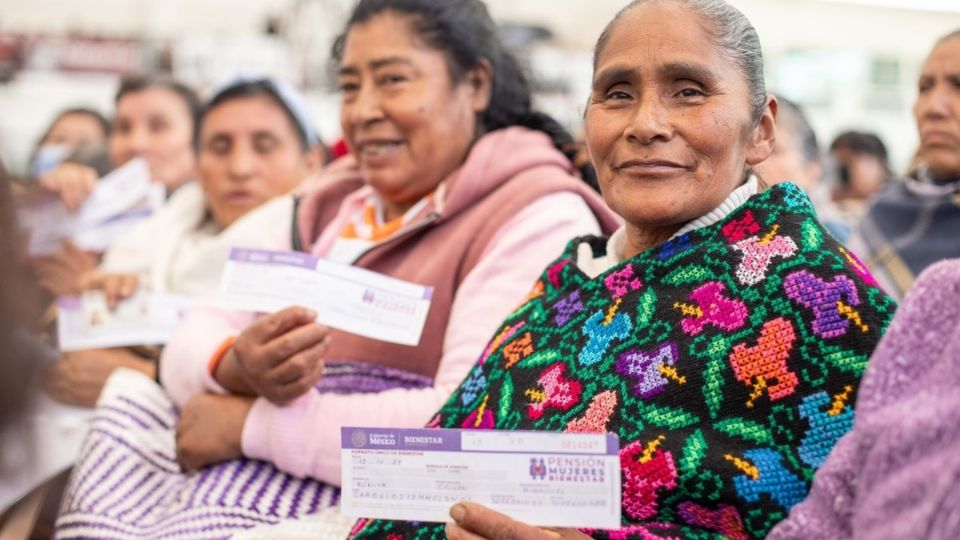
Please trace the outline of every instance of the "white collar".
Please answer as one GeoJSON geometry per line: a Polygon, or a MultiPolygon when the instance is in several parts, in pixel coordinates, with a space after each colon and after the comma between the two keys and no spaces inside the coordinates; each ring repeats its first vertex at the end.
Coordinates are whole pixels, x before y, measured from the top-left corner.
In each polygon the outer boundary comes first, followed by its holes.
{"type": "MultiPolygon", "coordinates": [[[[594,278],[625,260],[626,234],[625,226],[621,226],[608,239],[605,253],[598,257],[594,256],[592,248],[588,242],[582,242],[577,249],[577,266],[590,277],[594,278]]],[[[691,231],[712,225],[722,220],[743,204],[753,195],[757,193],[758,187],[758,178],[752,174],[745,183],[730,193],[726,199],[718,206],[706,214],[689,222],[674,234],[671,239],[678,237],[691,231]]]]}

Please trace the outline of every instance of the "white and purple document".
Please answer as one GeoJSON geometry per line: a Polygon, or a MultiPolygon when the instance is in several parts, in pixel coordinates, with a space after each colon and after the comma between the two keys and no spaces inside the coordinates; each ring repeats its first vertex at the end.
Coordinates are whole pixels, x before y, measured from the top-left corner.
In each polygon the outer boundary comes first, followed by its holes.
{"type": "Polygon", "coordinates": [[[27,201],[18,210],[19,225],[29,234],[28,251],[30,255],[47,255],[54,252],[64,239],[71,239],[79,248],[91,251],[103,251],[132,226],[149,217],[164,203],[164,191],[161,185],[151,182],[149,169],[145,158],[136,158],[100,179],[90,196],[76,212],[69,212],[57,197],[50,195],[27,201]]]}
{"type": "Polygon", "coordinates": [[[476,502],[531,525],[557,527],[618,528],[621,522],[621,495],[619,441],[616,435],[483,430],[363,428],[345,427],[341,430],[342,464],[341,513],[346,516],[431,522],[449,522],[449,507],[460,501],[476,502]]]}
{"type": "Polygon", "coordinates": [[[88,291],[79,297],[61,297],[58,301],[57,329],[59,349],[65,351],[138,345],[165,345],[179,321],[196,303],[195,299],[179,295],[151,293],[140,291],[131,297],[120,302],[114,310],[107,306],[106,297],[102,291],[88,291]]]}
{"type": "Polygon", "coordinates": [[[322,260],[303,253],[233,248],[222,276],[218,304],[229,309],[270,313],[294,306],[301,306],[317,311],[319,323],[344,331],[383,341],[414,346],[419,343],[434,289],[386,276],[367,270],[322,260]]]}

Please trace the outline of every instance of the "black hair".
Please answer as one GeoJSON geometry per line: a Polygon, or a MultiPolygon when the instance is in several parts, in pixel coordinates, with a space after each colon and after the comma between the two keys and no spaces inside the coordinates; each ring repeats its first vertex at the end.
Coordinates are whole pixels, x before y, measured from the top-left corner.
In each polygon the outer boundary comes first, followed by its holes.
{"type": "Polygon", "coordinates": [[[800,151],[806,163],[819,163],[821,159],[820,148],[816,134],[799,105],[786,98],[777,97],[779,107],[778,116],[784,122],[778,122],[778,128],[784,126],[794,134],[795,138],[800,144],[800,151]]]}
{"type": "MultiPolygon", "coordinates": [[[[279,107],[284,113],[297,136],[302,151],[307,152],[314,146],[310,140],[310,135],[306,132],[306,128],[301,124],[289,106],[280,95],[276,87],[267,79],[258,79],[247,81],[239,82],[226,88],[218,93],[202,107],[198,120],[195,125],[194,139],[196,148],[199,149],[201,143],[200,138],[201,127],[206,117],[210,111],[226,102],[241,99],[260,97],[265,98],[279,107]]],[[[320,145],[326,154],[326,148],[319,139],[316,144],[320,145]]]]}
{"type": "Polygon", "coordinates": [[[410,27],[427,46],[444,53],[451,79],[456,82],[484,60],[490,64],[492,84],[490,103],[479,119],[479,127],[487,132],[512,126],[520,126],[543,132],[550,137],[555,147],[562,152],[579,168],[584,180],[596,188],[596,175],[591,165],[583,160],[581,149],[571,134],[549,115],[533,110],[530,84],[514,55],[505,48],[498,30],[483,2],[479,0],[359,0],[341,34],[334,42],[330,56],[338,63],[342,61],[346,38],[350,28],[385,12],[389,12],[410,17],[410,27]]]}
{"type": "Polygon", "coordinates": [[[830,151],[833,152],[839,149],[846,149],[856,154],[863,154],[872,156],[878,158],[886,165],[888,158],[887,148],[879,137],[872,133],[851,130],[843,132],[836,137],[831,144],[830,151]]]}
{"type": "Polygon", "coordinates": [[[188,111],[193,128],[197,125],[202,106],[201,102],[197,94],[188,86],[174,79],[164,76],[135,75],[122,78],[113,103],[118,104],[124,96],[154,88],[162,88],[173,92],[182,100],[188,111]]]}
{"type": "Polygon", "coordinates": [[[79,115],[88,117],[94,121],[100,129],[105,138],[110,134],[110,122],[105,116],[98,111],[94,109],[86,107],[75,107],[61,110],[50,123],[47,129],[39,140],[39,144],[42,144],[50,135],[55,125],[67,116],[79,115]]]}

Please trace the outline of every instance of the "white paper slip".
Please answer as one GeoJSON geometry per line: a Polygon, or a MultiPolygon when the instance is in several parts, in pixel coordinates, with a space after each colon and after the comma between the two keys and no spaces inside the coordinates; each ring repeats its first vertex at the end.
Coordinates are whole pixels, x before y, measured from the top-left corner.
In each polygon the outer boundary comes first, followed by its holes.
{"type": "Polygon", "coordinates": [[[345,516],[431,522],[449,522],[449,508],[457,502],[468,501],[481,504],[531,525],[557,527],[618,528],[621,522],[621,497],[619,441],[616,435],[482,430],[359,428],[345,426],[341,431],[342,465],[341,513],[345,516]]]}
{"type": "Polygon", "coordinates": [[[137,345],[165,345],[182,316],[197,303],[194,299],[179,295],[148,293],[142,291],[119,303],[115,311],[108,308],[104,294],[99,291],[88,291],[81,297],[65,297],[58,300],[58,341],[60,350],[64,351],[137,345]]]}
{"type": "Polygon", "coordinates": [[[62,240],[70,238],[82,249],[102,251],[118,236],[135,223],[148,217],[163,204],[163,187],[152,182],[146,160],[137,157],[99,180],[90,196],[76,212],[69,212],[59,199],[52,195],[25,202],[18,210],[18,223],[29,235],[28,253],[35,256],[52,253],[58,248],[62,240]]]}
{"type": "Polygon", "coordinates": [[[218,303],[225,308],[266,313],[271,313],[293,306],[305,307],[318,312],[318,322],[340,330],[383,341],[414,346],[418,344],[429,309],[434,289],[379,274],[365,269],[333,263],[298,252],[286,252],[233,248],[222,275],[218,303]]]}

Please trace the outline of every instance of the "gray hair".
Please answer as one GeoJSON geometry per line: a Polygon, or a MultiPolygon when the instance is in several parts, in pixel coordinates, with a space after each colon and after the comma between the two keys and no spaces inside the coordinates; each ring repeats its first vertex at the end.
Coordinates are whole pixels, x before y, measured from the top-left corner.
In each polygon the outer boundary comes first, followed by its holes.
{"type": "Polygon", "coordinates": [[[946,42],[951,40],[960,38],[960,29],[958,29],[944,36],[937,40],[935,46],[938,46],[946,42]]]}
{"type": "Polygon", "coordinates": [[[594,69],[598,58],[615,25],[623,15],[635,8],[653,3],[674,4],[679,5],[701,16],[716,46],[735,63],[743,75],[750,94],[750,104],[754,121],[759,122],[767,101],[761,45],[756,31],[750,22],[740,11],[723,0],[633,0],[612,19],[601,34],[594,49],[594,69]]]}

